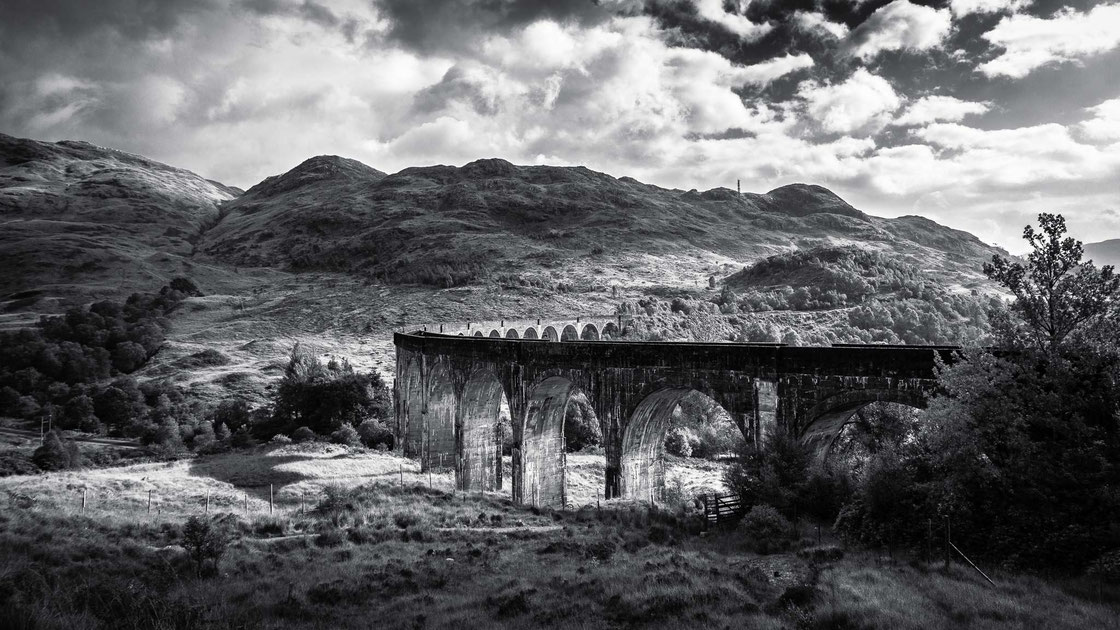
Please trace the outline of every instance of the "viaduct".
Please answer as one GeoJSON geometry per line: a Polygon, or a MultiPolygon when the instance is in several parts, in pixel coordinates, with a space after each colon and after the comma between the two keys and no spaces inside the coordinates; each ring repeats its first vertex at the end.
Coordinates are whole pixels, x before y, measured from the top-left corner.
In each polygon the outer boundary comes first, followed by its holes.
{"type": "Polygon", "coordinates": [[[396,333],[396,436],[404,454],[419,458],[424,471],[439,459],[454,466],[459,490],[493,490],[502,488],[501,439],[496,426],[503,399],[509,407],[513,437],[512,495],[515,502],[557,507],[565,506],[564,417],[569,398],[580,392],[587,396],[601,424],[606,458],[604,496],[656,500],[663,486],[663,441],[673,410],[684,395],[696,390],[710,397],[727,411],[748,440],[757,441],[770,430],[785,431],[824,453],[848,420],[860,407],[879,400],[923,408],[934,388],[936,359],[951,363],[956,346],[835,345],[826,347],[792,347],[781,344],[634,342],[612,340],[627,322],[611,314],[571,321],[503,320],[453,325],[428,325],[417,331],[396,333]]]}

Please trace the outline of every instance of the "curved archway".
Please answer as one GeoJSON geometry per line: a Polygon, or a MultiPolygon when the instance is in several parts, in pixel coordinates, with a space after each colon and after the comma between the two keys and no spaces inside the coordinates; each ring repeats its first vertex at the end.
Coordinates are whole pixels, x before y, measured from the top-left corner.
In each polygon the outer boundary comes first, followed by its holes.
{"type": "Polygon", "coordinates": [[[475,370],[468,379],[461,398],[461,441],[460,458],[456,465],[457,487],[464,490],[490,491],[494,489],[500,473],[500,448],[497,424],[501,405],[504,398],[504,390],[494,369],[484,368],[475,370]]]}
{"type": "Polygon", "coordinates": [[[539,339],[536,330],[531,327],[525,330],[522,338],[525,339],[534,339],[532,340],[539,339]]]}
{"type": "MultiPolygon", "coordinates": [[[[670,386],[652,392],[636,405],[622,434],[620,490],[622,497],[655,502],[662,499],[667,476],[680,478],[683,469],[666,467],[666,437],[674,425],[684,429],[683,436],[690,436],[679,446],[682,450],[675,453],[676,457],[695,457],[718,459],[736,450],[735,443],[742,440],[741,432],[723,406],[700,388],[684,386],[670,386]]],[[[708,484],[721,485],[716,474],[716,480],[709,480],[708,484]]],[[[695,469],[687,475],[694,478],[695,469]]]]}
{"type": "Polygon", "coordinates": [[[579,333],[573,325],[570,324],[565,326],[562,332],[560,337],[560,341],[570,341],[579,340],[579,333]]]}
{"type": "Polygon", "coordinates": [[[551,342],[555,342],[560,341],[560,337],[556,330],[552,326],[548,326],[542,331],[541,338],[551,342]]]}
{"type": "Polygon", "coordinates": [[[459,334],[458,332],[458,336],[464,336],[464,333],[460,332],[459,334]]]}
{"type": "Polygon", "coordinates": [[[495,330],[490,331],[489,338],[501,338],[502,336],[501,332],[495,329],[495,330]]]}
{"type": "Polygon", "coordinates": [[[519,335],[517,330],[511,328],[506,332],[505,337],[512,339],[518,339],[519,335]]]}
{"type": "Polygon", "coordinates": [[[473,336],[476,337],[484,337],[484,335],[481,330],[476,330],[476,331],[473,336]]]}
{"type": "Polygon", "coordinates": [[[572,382],[562,377],[549,377],[535,386],[528,397],[522,434],[519,481],[521,502],[539,506],[562,507],[566,504],[565,481],[566,456],[563,429],[564,418],[568,401],[575,389],[572,382]]]}
{"type": "Polygon", "coordinates": [[[598,341],[600,337],[598,330],[594,324],[589,323],[584,326],[580,336],[580,340],[591,341],[598,341]]]}
{"type": "Polygon", "coordinates": [[[621,335],[618,327],[615,323],[611,322],[605,325],[601,334],[601,340],[607,340],[616,339],[621,335]]]}
{"type": "Polygon", "coordinates": [[[800,430],[799,439],[816,453],[818,459],[824,459],[843,430],[852,420],[859,410],[873,403],[892,403],[925,410],[927,403],[925,396],[919,392],[907,390],[853,390],[825,398],[807,411],[800,420],[799,424],[800,430]]]}
{"type": "Polygon", "coordinates": [[[634,409],[622,437],[621,462],[621,496],[627,498],[652,501],[659,496],[664,484],[664,436],[668,429],[672,411],[690,390],[686,388],[669,388],[654,392],[642,400],[634,409]]]}

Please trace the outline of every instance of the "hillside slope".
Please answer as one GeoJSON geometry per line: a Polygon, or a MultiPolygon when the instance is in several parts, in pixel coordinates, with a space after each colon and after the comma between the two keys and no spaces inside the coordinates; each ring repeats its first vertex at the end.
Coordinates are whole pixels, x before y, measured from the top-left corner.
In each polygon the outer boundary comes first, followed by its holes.
{"type": "Polygon", "coordinates": [[[318,176],[308,176],[306,163],[266,182],[224,206],[222,221],[204,237],[199,249],[220,260],[239,265],[355,272],[396,283],[416,282],[447,286],[472,284],[496,276],[553,270],[590,281],[621,282],[622,272],[640,265],[650,274],[681,269],[681,259],[702,259],[705,263],[692,270],[700,278],[709,263],[739,264],[781,251],[824,244],[851,244],[892,253],[922,266],[948,283],[972,285],[980,281],[978,269],[994,250],[973,236],[916,216],[888,219],[866,216],[823,187],[795,183],[760,195],[719,188],[703,192],[670,190],[577,167],[517,166],[500,159],[479,160],[460,167],[440,166],[409,168],[388,176],[336,158],[319,157],[318,176]]]}
{"type": "Polygon", "coordinates": [[[1094,243],[1086,243],[1084,246],[1085,257],[1093,260],[1098,267],[1104,265],[1111,265],[1120,268],[1120,239],[1111,239],[1105,241],[1094,243]]]}
{"type": "Polygon", "coordinates": [[[219,204],[235,197],[240,191],[212,182],[188,171],[168,166],[142,157],[81,142],[46,143],[0,135],[0,255],[5,272],[0,275],[0,298],[9,297],[8,309],[32,307],[51,311],[50,304],[36,304],[37,299],[98,295],[113,296],[134,290],[138,286],[158,286],[173,276],[193,273],[189,259],[201,232],[217,220],[219,204]]]}

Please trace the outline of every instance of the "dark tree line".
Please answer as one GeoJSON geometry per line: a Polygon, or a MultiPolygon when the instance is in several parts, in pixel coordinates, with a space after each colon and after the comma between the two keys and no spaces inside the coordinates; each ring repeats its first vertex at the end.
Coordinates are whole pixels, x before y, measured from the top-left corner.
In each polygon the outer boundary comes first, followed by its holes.
{"type": "Polygon", "coordinates": [[[1015,303],[994,324],[1000,354],[978,349],[962,353],[961,360],[939,370],[940,390],[919,422],[900,417],[858,418],[853,431],[842,435],[843,461],[856,453],[857,466],[816,467],[797,442],[783,436],[770,436],[761,449],[749,448],[726,479],[750,504],[769,504],[786,514],[833,520],[840,534],[859,543],[923,549],[928,541],[930,521],[940,530],[950,520],[955,544],[985,562],[1015,569],[1070,573],[1082,572],[1120,548],[1120,282],[1109,266],[1098,268],[1082,258],[1080,243],[1065,237],[1065,222],[1059,215],[1040,215],[1041,233],[1028,226],[1024,236],[1034,249],[1023,264],[996,256],[984,271],[1016,296],[1015,303]]]}

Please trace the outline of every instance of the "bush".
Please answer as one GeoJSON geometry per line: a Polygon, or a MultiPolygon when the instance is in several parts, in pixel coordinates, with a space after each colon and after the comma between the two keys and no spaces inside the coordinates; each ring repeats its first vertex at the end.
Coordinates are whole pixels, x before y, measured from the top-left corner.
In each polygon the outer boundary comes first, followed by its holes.
{"type": "Polygon", "coordinates": [[[747,514],[739,526],[739,530],[746,539],[746,544],[757,553],[766,554],[787,548],[789,544],[795,537],[792,524],[773,507],[768,505],[755,505],[747,514]]]}
{"type": "Polygon", "coordinates": [[[302,426],[292,432],[291,437],[294,442],[299,443],[304,443],[316,441],[319,437],[308,427],[302,426]]]}
{"type": "Polygon", "coordinates": [[[332,433],[330,437],[333,443],[351,446],[361,446],[362,442],[361,438],[356,430],[351,425],[344,425],[332,433]]]}
{"type": "Polygon", "coordinates": [[[394,443],[394,437],[392,433],[383,423],[378,420],[370,418],[364,421],[358,426],[357,431],[364,445],[371,448],[386,447],[385,450],[391,449],[394,443]]]}
{"type": "Polygon", "coordinates": [[[208,521],[196,516],[190,516],[183,528],[183,545],[196,567],[196,575],[200,577],[204,575],[216,575],[218,571],[218,565],[228,543],[226,536],[208,521]],[[208,572],[206,565],[209,562],[211,566],[208,572]]]}
{"type": "Polygon", "coordinates": [[[269,442],[270,444],[283,445],[291,444],[293,440],[289,437],[283,434],[277,434],[271,438],[269,442]]]}
{"type": "Polygon", "coordinates": [[[256,442],[252,436],[248,425],[244,425],[234,432],[230,440],[230,443],[233,448],[242,449],[250,448],[255,446],[256,442]]]}
{"type": "Polygon", "coordinates": [[[36,449],[31,459],[39,469],[46,471],[61,470],[78,467],[81,459],[77,444],[68,440],[64,442],[56,431],[51,431],[46,435],[43,445],[36,449]]]}
{"type": "Polygon", "coordinates": [[[589,446],[600,445],[602,438],[602,434],[600,424],[588,400],[583,395],[577,395],[570,400],[565,412],[564,431],[567,452],[578,452],[589,446]]]}
{"type": "Polygon", "coordinates": [[[681,427],[674,427],[666,436],[664,444],[665,451],[672,455],[680,457],[692,457],[692,434],[687,428],[681,427]]]}
{"type": "Polygon", "coordinates": [[[31,458],[21,453],[4,453],[0,455],[0,477],[19,475],[34,474],[40,471],[31,458]]]}

